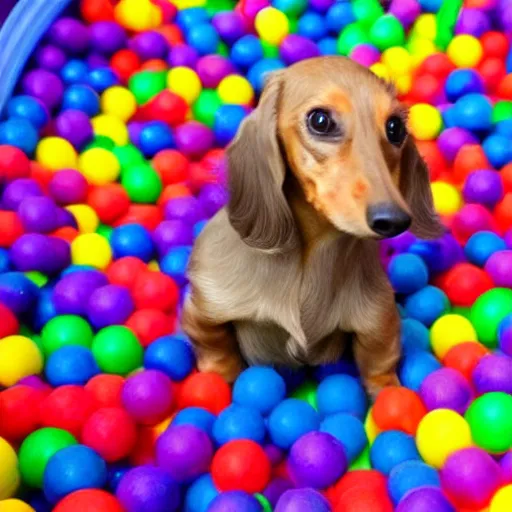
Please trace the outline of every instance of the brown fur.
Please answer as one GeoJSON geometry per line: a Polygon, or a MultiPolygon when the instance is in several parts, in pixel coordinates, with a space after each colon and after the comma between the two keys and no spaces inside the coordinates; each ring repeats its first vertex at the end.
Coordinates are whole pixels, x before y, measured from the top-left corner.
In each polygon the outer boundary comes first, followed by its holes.
{"type": "Polygon", "coordinates": [[[333,362],[342,354],[349,334],[354,333],[354,354],[367,388],[372,394],[385,385],[396,383],[395,368],[399,355],[399,320],[392,289],[378,260],[378,243],[366,220],[367,206],[391,200],[413,215],[412,231],[422,237],[435,237],[442,231],[433,209],[427,170],[410,136],[402,148],[393,147],[385,138],[385,121],[392,114],[403,115],[403,110],[390,87],[366,69],[343,57],[324,57],[301,62],[272,76],[266,86],[257,109],[244,121],[236,138],[228,149],[231,200],[228,205],[209,222],[198,239],[188,267],[192,293],[186,300],[182,322],[196,349],[200,371],[217,371],[231,382],[243,367],[242,357],[250,364],[281,364],[292,366],[333,362]],[[325,107],[336,113],[344,127],[340,141],[326,142],[311,137],[305,126],[306,113],[316,107],[325,107]]]}

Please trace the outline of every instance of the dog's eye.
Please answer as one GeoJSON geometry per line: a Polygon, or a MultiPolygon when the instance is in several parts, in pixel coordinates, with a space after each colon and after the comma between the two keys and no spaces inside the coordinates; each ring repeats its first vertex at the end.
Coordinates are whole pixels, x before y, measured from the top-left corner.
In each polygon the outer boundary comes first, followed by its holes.
{"type": "Polygon", "coordinates": [[[406,128],[404,122],[400,117],[396,116],[391,116],[386,123],[386,134],[388,139],[390,143],[397,146],[401,146],[407,134],[406,128]]]}
{"type": "Polygon", "coordinates": [[[314,109],[308,114],[307,121],[309,130],[315,135],[334,135],[339,133],[339,127],[333,119],[331,115],[328,111],[321,109],[314,109]]]}

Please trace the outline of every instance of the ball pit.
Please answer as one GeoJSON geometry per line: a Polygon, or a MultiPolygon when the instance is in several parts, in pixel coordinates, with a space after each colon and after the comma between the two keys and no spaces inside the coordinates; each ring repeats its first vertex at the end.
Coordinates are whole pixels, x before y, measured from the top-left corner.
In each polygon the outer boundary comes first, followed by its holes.
{"type": "Polygon", "coordinates": [[[443,1],[413,0],[333,2],[329,0],[218,0],[72,0],[74,8],[55,18],[39,42],[31,41],[31,59],[11,68],[19,74],[0,116],[0,454],[0,512],[136,512],[255,510],[285,512],[342,512],[509,511],[511,506],[512,392],[512,111],[511,10],[506,0],[467,0],[449,28],[443,1]],[[267,74],[314,55],[345,54],[394,85],[400,98],[410,108],[409,129],[429,167],[435,206],[449,231],[436,241],[422,241],[408,233],[381,243],[382,257],[402,315],[402,357],[398,373],[402,387],[389,387],[370,405],[349,353],[338,363],[296,373],[262,366],[245,369],[231,388],[216,374],[197,372],[191,344],[179,329],[180,308],[187,291],[187,265],[193,245],[203,226],[227,202],[225,149],[257,102],[267,74]]]}

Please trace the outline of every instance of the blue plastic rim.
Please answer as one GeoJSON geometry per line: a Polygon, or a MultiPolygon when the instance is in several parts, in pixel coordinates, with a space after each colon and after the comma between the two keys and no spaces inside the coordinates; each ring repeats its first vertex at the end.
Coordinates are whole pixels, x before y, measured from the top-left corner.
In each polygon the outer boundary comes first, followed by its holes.
{"type": "Polygon", "coordinates": [[[5,19],[0,32],[0,112],[2,112],[16,85],[27,61],[38,43],[54,21],[73,0],[0,0],[0,24],[5,19]]]}

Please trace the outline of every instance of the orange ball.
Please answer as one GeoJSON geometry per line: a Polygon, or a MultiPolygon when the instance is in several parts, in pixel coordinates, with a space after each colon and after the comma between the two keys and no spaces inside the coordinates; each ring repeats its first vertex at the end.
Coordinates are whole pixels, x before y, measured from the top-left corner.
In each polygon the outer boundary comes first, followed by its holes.
{"type": "Polygon", "coordinates": [[[182,32],[180,28],[176,25],[164,25],[156,29],[156,31],[163,35],[171,47],[178,45],[183,42],[182,32]]]}
{"type": "Polygon", "coordinates": [[[51,236],[64,240],[70,243],[76,238],[79,234],[78,230],[70,226],[65,226],[63,227],[58,229],[51,233],[51,236]]]}
{"type": "Polygon", "coordinates": [[[211,372],[199,372],[187,377],[182,384],[178,399],[179,408],[182,409],[186,407],[201,407],[216,415],[230,405],[231,401],[231,391],[230,387],[227,383],[219,374],[211,372]]]}
{"type": "Polygon", "coordinates": [[[158,205],[161,207],[165,206],[165,205],[169,200],[180,197],[188,197],[192,195],[192,194],[188,186],[182,183],[176,183],[165,186],[161,195],[158,201],[158,205]]]}
{"type": "Polygon", "coordinates": [[[488,354],[488,351],[486,347],[479,343],[471,342],[464,342],[453,347],[448,351],[443,359],[443,365],[458,371],[470,382],[473,371],[481,358],[488,354]]]}
{"type": "Polygon", "coordinates": [[[437,181],[439,178],[442,172],[446,170],[447,165],[445,160],[435,141],[417,141],[416,144],[419,154],[421,155],[428,167],[431,181],[437,181]]]}
{"type": "Polygon", "coordinates": [[[412,390],[402,387],[391,386],[383,389],[378,396],[372,409],[373,419],[380,430],[399,430],[409,434],[414,435],[421,420],[427,411],[419,396],[412,390]]]}
{"type": "Polygon", "coordinates": [[[85,388],[94,398],[97,408],[104,407],[122,407],[121,393],[124,385],[125,379],[119,375],[103,374],[99,374],[90,379],[85,386],[85,388]]]}
{"type": "Polygon", "coordinates": [[[154,205],[144,204],[130,204],[127,213],[117,220],[114,225],[115,227],[126,224],[137,223],[141,225],[150,231],[153,231],[159,225],[163,218],[162,213],[158,207],[154,205]]]}
{"type": "Polygon", "coordinates": [[[502,234],[512,227],[512,193],[508,192],[504,197],[496,206],[494,210],[494,217],[497,227],[502,234]]]}
{"type": "Polygon", "coordinates": [[[479,145],[464,145],[458,152],[454,160],[453,165],[452,179],[454,183],[461,184],[471,172],[480,169],[488,169],[492,167],[489,162],[481,146],[479,145]]]}
{"type": "Polygon", "coordinates": [[[161,71],[168,70],[168,65],[164,60],[160,59],[151,59],[145,62],[144,62],[140,69],[142,70],[149,71],[161,71]]]}
{"type": "Polygon", "coordinates": [[[53,512],[124,512],[124,510],[116,498],[111,494],[105,491],[96,489],[83,489],[69,494],[58,503],[53,510],[53,512]]]}
{"type": "Polygon", "coordinates": [[[152,166],[160,176],[164,185],[163,186],[185,182],[188,178],[189,161],[181,152],[171,149],[165,149],[156,154],[152,161],[152,166]]]}

